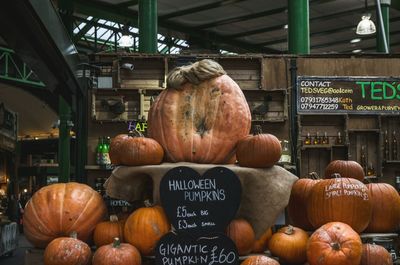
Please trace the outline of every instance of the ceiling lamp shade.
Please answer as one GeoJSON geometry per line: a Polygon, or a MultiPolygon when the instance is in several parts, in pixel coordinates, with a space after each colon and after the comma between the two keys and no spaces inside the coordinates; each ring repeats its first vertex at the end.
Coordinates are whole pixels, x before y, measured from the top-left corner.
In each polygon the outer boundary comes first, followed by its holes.
{"type": "Polygon", "coordinates": [[[122,47],[129,47],[133,46],[133,44],[134,40],[129,31],[129,27],[128,26],[124,26],[122,30],[122,35],[118,42],[119,46],[122,47]]]}
{"type": "Polygon", "coordinates": [[[371,19],[370,21],[371,15],[372,14],[364,14],[362,17],[361,21],[359,22],[356,30],[356,34],[361,35],[368,35],[373,34],[376,32],[376,28],[375,25],[371,19]]]}

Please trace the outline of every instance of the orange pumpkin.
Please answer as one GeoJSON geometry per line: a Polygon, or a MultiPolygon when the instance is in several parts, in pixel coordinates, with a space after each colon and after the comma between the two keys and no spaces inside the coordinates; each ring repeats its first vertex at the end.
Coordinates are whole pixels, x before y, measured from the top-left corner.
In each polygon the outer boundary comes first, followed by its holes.
{"type": "Polygon", "coordinates": [[[299,228],[291,226],[287,226],[280,229],[271,237],[268,247],[272,255],[278,257],[281,262],[292,264],[300,264],[304,263],[307,259],[306,254],[307,244],[309,236],[305,231],[299,228]]]}
{"type": "Polygon", "coordinates": [[[389,184],[385,183],[372,183],[366,185],[369,190],[371,196],[372,208],[372,216],[368,226],[366,229],[366,232],[377,233],[384,233],[396,231],[400,222],[400,197],[398,193],[394,187],[389,184]]]}
{"type": "Polygon", "coordinates": [[[245,255],[249,254],[252,250],[255,240],[255,234],[253,229],[250,223],[246,220],[242,218],[233,219],[229,224],[226,229],[226,234],[235,244],[239,255],[245,255]]]}
{"type": "Polygon", "coordinates": [[[266,256],[258,255],[254,255],[246,258],[240,265],[280,265],[278,264],[280,263],[275,260],[266,256]]]}
{"type": "Polygon", "coordinates": [[[332,178],[333,174],[336,173],[340,174],[341,177],[346,178],[354,178],[363,182],[365,175],[364,171],[360,164],[355,161],[338,160],[334,160],[329,163],[325,170],[324,177],[325,178],[332,178]]]}
{"type": "Polygon", "coordinates": [[[288,209],[288,216],[290,220],[290,223],[297,227],[301,228],[308,231],[314,230],[312,224],[309,222],[307,214],[307,201],[310,194],[311,189],[316,183],[320,181],[318,175],[314,172],[309,174],[310,178],[303,178],[299,179],[293,184],[290,196],[287,211],[288,209]]]}
{"type": "Polygon", "coordinates": [[[92,265],[111,265],[109,264],[116,265],[140,265],[142,264],[141,260],[141,256],[137,248],[129,244],[120,242],[119,238],[115,238],[112,244],[104,245],[99,248],[94,254],[93,259],[92,265]]]}
{"type": "Polygon", "coordinates": [[[263,134],[260,126],[259,125],[255,127],[255,131],[253,136],[249,136],[242,139],[238,142],[236,152],[237,160],[240,166],[258,168],[270,167],[279,161],[282,153],[282,148],[280,142],[277,137],[271,134],[263,134]]]}
{"type": "Polygon", "coordinates": [[[339,222],[331,222],[322,226],[313,233],[310,237],[307,246],[307,258],[310,265],[359,265],[362,253],[362,244],[360,236],[347,224],[339,222]]]}
{"type": "Polygon", "coordinates": [[[53,240],[48,244],[44,252],[44,265],[89,265],[91,262],[91,258],[92,256],[90,247],[82,241],[76,238],[76,233],[72,233],[70,237],[60,237],[53,240]]]}
{"type": "Polygon", "coordinates": [[[358,232],[362,232],[368,226],[372,212],[372,205],[369,192],[366,186],[361,182],[352,178],[338,178],[323,180],[317,183],[312,188],[307,203],[307,215],[310,222],[315,228],[317,228],[326,223],[336,221],[343,222],[349,225],[358,232]]]}
{"type": "Polygon", "coordinates": [[[261,253],[267,250],[268,244],[269,241],[272,236],[272,229],[270,228],[268,228],[261,236],[260,238],[256,239],[253,246],[252,253],[261,253]]]}
{"type": "Polygon", "coordinates": [[[121,149],[125,142],[128,138],[129,136],[126,134],[121,134],[111,139],[110,144],[109,154],[111,162],[114,165],[118,165],[122,164],[122,160],[121,157],[125,154],[121,153],[121,149]]]}
{"type": "Polygon", "coordinates": [[[24,233],[26,237],[35,247],[44,248],[49,242],[58,237],[64,236],[68,236],[72,231],[76,231],[80,240],[85,241],[90,239],[97,224],[102,221],[105,216],[107,211],[106,206],[101,196],[97,192],[87,185],[78,183],[71,182],[65,183],[53,184],[42,188],[36,192],[26,205],[24,215],[24,233]]]}
{"type": "Polygon", "coordinates": [[[360,265],[392,265],[393,263],[391,255],[383,246],[372,244],[363,244],[362,247],[362,254],[361,261],[360,265]]]}
{"type": "Polygon", "coordinates": [[[175,68],[169,75],[167,81],[167,89],[163,90],[153,103],[149,111],[148,122],[148,134],[162,145],[165,151],[167,160],[171,162],[179,162],[184,161],[189,162],[219,164],[230,161],[235,152],[235,147],[238,141],[249,134],[251,123],[251,116],[249,107],[243,93],[240,88],[225,72],[219,64],[211,60],[202,60],[191,65],[175,68]]]}
{"type": "Polygon", "coordinates": [[[124,237],[127,242],[134,246],[139,250],[142,255],[148,255],[153,254],[155,246],[161,237],[170,231],[170,224],[164,211],[162,207],[158,206],[152,206],[146,201],[146,207],[139,208],[132,213],[126,221],[124,229],[124,237]]]}
{"type": "Polygon", "coordinates": [[[111,215],[109,221],[101,222],[98,224],[96,226],[93,237],[95,245],[99,248],[101,246],[113,243],[115,238],[117,237],[121,241],[123,241],[123,235],[124,223],[118,220],[118,217],[115,215],[111,215]]]}

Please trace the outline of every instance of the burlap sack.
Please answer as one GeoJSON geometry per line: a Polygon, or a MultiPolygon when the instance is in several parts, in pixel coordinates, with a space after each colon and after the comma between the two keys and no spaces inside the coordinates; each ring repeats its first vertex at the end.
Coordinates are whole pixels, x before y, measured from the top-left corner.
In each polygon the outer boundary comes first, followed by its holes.
{"type": "Polygon", "coordinates": [[[106,192],[110,197],[130,201],[142,199],[145,188],[152,179],[153,193],[153,199],[155,203],[159,203],[159,183],[166,172],[175,167],[182,166],[189,166],[201,175],[207,170],[213,167],[219,166],[223,166],[233,171],[239,178],[242,184],[242,192],[241,203],[237,215],[239,217],[243,217],[251,223],[255,231],[257,239],[268,227],[273,226],[278,216],[284,209],[288,203],[292,185],[298,178],[288,171],[279,166],[274,166],[270,168],[248,168],[235,165],[221,165],[199,164],[182,162],[180,163],[164,163],[160,165],[129,167],[121,166],[114,169],[110,177],[105,184],[106,192]]]}

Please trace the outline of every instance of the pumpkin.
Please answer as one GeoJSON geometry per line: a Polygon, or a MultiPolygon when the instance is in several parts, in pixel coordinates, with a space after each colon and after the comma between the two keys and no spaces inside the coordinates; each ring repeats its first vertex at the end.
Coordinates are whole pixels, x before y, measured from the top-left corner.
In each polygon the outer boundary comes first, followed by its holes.
{"type": "Polygon", "coordinates": [[[268,244],[269,241],[272,236],[272,228],[268,228],[261,236],[261,237],[255,240],[252,250],[252,253],[261,253],[267,250],[268,244]]]}
{"type": "Polygon", "coordinates": [[[366,185],[369,190],[371,197],[370,199],[372,203],[372,216],[368,226],[366,229],[366,232],[375,233],[384,233],[396,231],[400,222],[400,197],[398,193],[394,187],[389,184],[385,183],[372,183],[366,185]]]}
{"type": "Polygon", "coordinates": [[[170,231],[170,224],[164,211],[163,208],[157,205],[153,206],[147,201],[145,203],[146,207],[142,207],[134,211],[125,222],[124,233],[124,237],[127,242],[134,246],[139,250],[142,255],[148,255],[153,254],[155,248],[157,243],[161,237],[170,231]]]}
{"type": "Polygon", "coordinates": [[[366,186],[361,182],[352,178],[341,178],[336,174],[337,178],[323,180],[317,183],[312,188],[307,203],[307,215],[310,222],[315,228],[317,228],[326,223],[334,221],[344,222],[349,225],[358,232],[362,232],[368,226],[372,212],[372,205],[369,192],[366,186]]]}
{"type": "Polygon", "coordinates": [[[281,261],[284,263],[296,264],[300,264],[304,263],[307,259],[306,254],[307,244],[309,236],[305,231],[299,228],[295,227],[289,225],[278,230],[270,239],[268,247],[272,255],[278,257],[280,262],[281,261]]]}
{"type": "Polygon", "coordinates": [[[333,160],[335,161],[331,161],[325,169],[324,178],[332,178],[333,174],[336,173],[340,174],[341,177],[348,178],[354,178],[363,182],[365,175],[364,171],[360,164],[355,161],[337,160],[333,160]]]}
{"type": "Polygon", "coordinates": [[[91,238],[96,225],[103,220],[107,211],[106,206],[100,194],[87,185],[78,183],[71,182],[69,183],[61,183],[49,185],[42,188],[35,193],[26,205],[24,215],[24,233],[27,239],[36,247],[43,248],[55,238],[69,235],[72,231],[76,231],[80,240],[87,241],[91,238]]]}
{"type": "Polygon", "coordinates": [[[44,265],[87,265],[91,263],[91,258],[92,256],[90,247],[84,242],[76,238],[76,233],[72,232],[70,237],[60,237],[53,240],[48,244],[44,252],[44,265]]]}
{"type": "Polygon", "coordinates": [[[93,259],[92,265],[108,265],[112,264],[113,265],[141,265],[141,256],[137,248],[129,244],[120,242],[119,238],[115,238],[112,244],[104,245],[99,248],[94,254],[93,259]]]}
{"type": "Polygon", "coordinates": [[[360,265],[392,265],[393,263],[391,255],[383,246],[372,244],[363,244],[362,247],[362,254],[361,261],[360,265]]]}
{"type": "Polygon", "coordinates": [[[279,161],[282,153],[282,148],[280,142],[277,137],[271,134],[263,134],[260,126],[259,125],[255,127],[254,135],[246,137],[242,139],[238,142],[236,152],[237,160],[240,166],[258,168],[270,167],[279,161]]]}
{"type": "Polygon", "coordinates": [[[298,227],[307,231],[310,231],[314,229],[312,225],[309,221],[307,215],[307,202],[310,192],[312,188],[316,183],[320,181],[319,177],[315,172],[309,173],[309,178],[303,178],[299,179],[294,183],[292,187],[288,205],[287,209],[288,211],[288,215],[291,225],[298,227]]]}
{"type": "Polygon", "coordinates": [[[322,226],[313,233],[310,237],[307,246],[307,258],[310,265],[359,265],[362,253],[362,244],[360,236],[347,224],[340,222],[331,222],[322,226]]]}
{"type": "Polygon", "coordinates": [[[110,145],[110,153],[109,151],[111,162],[114,164],[120,164],[130,166],[152,165],[156,165],[161,163],[163,159],[164,153],[163,149],[159,143],[155,140],[150,138],[144,137],[143,134],[135,130],[131,132],[127,135],[119,135],[112,139],[110,145]]]}
{"type": "Polygon", "coordinates": [[[95,245],[99,248],[101,246],[113,243],[115,238],[121,238],[118,240],[123,241],[123,233],[124,223],[118,220],[118,217],[115,215],[111,215],[109,221],[101,222],[95,226],[94,235],[93,237],[95,245]]]}
{"type": "Polygon", "coordinates": [[[148,135],[160,143],[165,150],[167,162],[179,162],[183,161],[199,163],[222,164],[232,160],[237,142],[249,134],[251,123],[251,116],[249,107],[245,97],[239,86],[228,76],[220,65],[214,61],[205,59],[191,65],[175,68],[169,74],[167,80],[167,89],[163,90],[150,107],[148,118],[148,135]]]}
{"type": "Polygon", "coordinates": [[[249,254],[252,250],[255,240],[255,233],[250,223],[246,220],[242,218],[233,219],[229,224],[226,229],[226,234],[235,244],[239,255],[245,255],[249,254]]]}
{"type": "Polygon", "coordinates": [[[240,265],[279,265],[279,261],[278,263],[275,259],[270,258],[266,256],[258,255],[254,255],[246,258],[240,265]]]}

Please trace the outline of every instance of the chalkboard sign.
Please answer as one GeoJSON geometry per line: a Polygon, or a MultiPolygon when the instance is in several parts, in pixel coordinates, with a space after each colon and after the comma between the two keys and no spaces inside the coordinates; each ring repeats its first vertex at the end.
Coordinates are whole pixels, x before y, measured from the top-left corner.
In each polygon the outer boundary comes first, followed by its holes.
{"type": "Polygon", "coordinates": [[[400,113],[400,78],[376,77],[328,77],[300,76],[297,80],[297,109],[298,113],[342,113],[365,114],[377,113],[396,114],[400,113]]]}
{"type": "Polygon", "coordinates": [[[171,223],[177,231],[185,231],[196,237],[205,235],[216,232],[223,232],[228,223],[234,218],[240,204],[241,190],[241,183],[235,173],[228,169],[223,167],[215,167],[208,170],[201,176],[194,170],[188,167],[176,167],[167,172],[160,182],[160,197],[161,203],[171,223]]]}
{"type": "Polygon", "coordinates": [[[208,238],[204,237],[193,239],[186,235],[178,235],[171,232],[161,238],[156,246],[155,263],[157,265],[194,265],[192,264],[201,265],[207,265],[211,264],[216,265],[222,264],[226,265],[230,264],[237,265],[239,264],[239,257],[235,245],[232,240],[223,234],[219,234],[208,238]]]}

